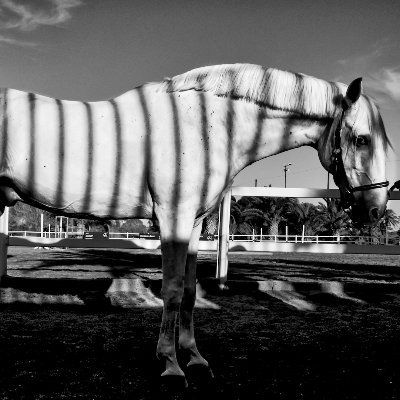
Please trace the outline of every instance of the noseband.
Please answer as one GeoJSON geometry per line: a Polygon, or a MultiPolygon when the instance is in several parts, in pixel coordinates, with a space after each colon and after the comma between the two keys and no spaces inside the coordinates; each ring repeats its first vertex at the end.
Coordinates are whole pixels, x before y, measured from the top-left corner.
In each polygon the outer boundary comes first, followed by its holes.
{"type": "Polygon", "coordinates": [[[332,153],[332,157],[331,172],[333,176],[335,184],[341,189],[342,205],[344,209],[348,208],[355,203],[354,192],[371,190],[389,186],[389,181],[386,181],[353,187],[349,184],[345,170],[342,157],[341,138],[344,111],[346,110],[341,109],[337,125],[335,130],[334,143],[334,147],[332,153]]]}

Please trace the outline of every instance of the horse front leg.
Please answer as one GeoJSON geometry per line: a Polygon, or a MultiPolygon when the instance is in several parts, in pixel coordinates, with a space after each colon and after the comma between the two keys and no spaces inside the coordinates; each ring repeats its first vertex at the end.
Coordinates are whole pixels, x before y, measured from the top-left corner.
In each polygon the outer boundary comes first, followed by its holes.
{"type": "Polygon", "coordinates": [[[184,377],[184,373],[178,363],[176,355],[175,340],[175,334],[176,322],[182,300],[184,289],[185,265],[186,264],[187,252],[194,222],[194,213],[190,214],[181,214],[177,215],[173,210],[163,210],[157,209],[156,211],[160,226],[162,261],[162,271],[163,275],[162,288],[162,296],[164,301],[162,319],[157,349],[157,357],[164,363],[163,368],[162,376],[171,376],[184,377]]]}
{"type": "Polygon", "coordinates": [[[203,366],[208,368],[208,363],[201,355],[198,351],[194,335],[194,329],[193,314],[196,297],[196,268],[199,239],[201,233],[202,223],[201,223],[193,229],[193,230],[189,244],[186,262],[183,298],[181,304],[180,310],[179,347],[189,355],[188,367],[195,366],[203,366]]]}
{"type": "Polygon", "coordinates": [[[178,363],[176,355],[175,342],[175,334],[176,322],[182,300],[184,288],[184,274],[188,243],[168,242],[161,243],[163,280],[162,283],[163,310],[162,319],[157,349],[157,357],[163,362],[165,362],[165,369],[161,376],[180,376],[184,377],[184,373],[178,363]]]}

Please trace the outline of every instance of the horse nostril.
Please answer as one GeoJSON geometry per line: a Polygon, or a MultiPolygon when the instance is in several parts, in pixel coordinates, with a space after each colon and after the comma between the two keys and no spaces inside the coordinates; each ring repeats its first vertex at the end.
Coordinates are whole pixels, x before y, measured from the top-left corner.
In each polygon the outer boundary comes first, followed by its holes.
{"type": "Polygon", "coordinates": [[[370,220],[373,222],[379,221],[380,215],[378,207],[372,207],[369,211],[370,220]]]}

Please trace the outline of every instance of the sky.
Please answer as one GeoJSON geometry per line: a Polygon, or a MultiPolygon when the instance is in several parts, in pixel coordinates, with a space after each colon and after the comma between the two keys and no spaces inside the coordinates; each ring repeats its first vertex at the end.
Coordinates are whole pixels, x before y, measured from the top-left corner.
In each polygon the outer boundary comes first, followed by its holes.
{"type": "MultiPolygon", "coordinates": [[[[356,77],[363,76],[364,92],[372,96],[379,105],[386,129],[393,145],[387,156],[387,178],[392,183],[400,177],[400,1],[396,0],[270,0],[8,0],[0,0],[0,86],[34,92],[57,98],[79,100],[102,100],[111,98],[146,82],[158,81],[167,76],[174,76],[199,66],[241,62],[250,63],[303,73],[327,80],[349,83],[356,77]]],[[[235,178],[235,186],[254,186],[256,178],[259,186],[284,186],[283,165],[291,163],[287,176],[287,186],[326,188],[327,174],[320,164],[316,150],[309,148],[302,148],[280,154],[261,161],[245,169],[235,178]]],[[[388,206],[400,214],[400,202],[391,201],[388,206]]],[[[331,178],[330,187],[335,187],[331,178]]]]}

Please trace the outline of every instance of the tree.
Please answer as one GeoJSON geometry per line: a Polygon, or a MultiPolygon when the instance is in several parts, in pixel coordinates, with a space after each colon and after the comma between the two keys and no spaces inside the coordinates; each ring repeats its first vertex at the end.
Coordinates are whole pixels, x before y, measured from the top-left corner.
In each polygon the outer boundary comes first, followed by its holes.
{"type": "Polygon", "coordinates": [[[10,208],[9,215],[9,230],[12,231],[24,230],[33,231],[40,231],[41,225],[41,214],[45,215],[44,216],[44,225],[46,228],[49,224],[54,226],[55,222],[55,214],[35,208],[24,203],[18,202],[14,206],[10,208]]]}
{"type": "Polygon", "coordinates": [[[264,207],[265,225],[268,229],[268,234],[273,235],[284,234],[286,228],[284,227],[288,226],[290,231],[294,230],[296,223],[293,223],[292,219],[293,213],[299,205],[298,199],[294,198],[264,198],[263,207],[264,207]]]}
{"type": "Polygon", "coordinates": [[[282,234],[284,233],[284,225],[287,226],[292,227],[291,232],[296,228],[297,222],[293,218],[293,212],[298,207],[299,201],[295,198],[278,198],[262,197],[260,203],[259,201],[258,206],[263,212],[264,218],[263,227],[267,229],[268,235],[272,236],[282,234]]]}
{"type": "Polygon", "coordinates": [[[335,236],[348,233],[352,230],[351,223],[350,219],[348,215],[340,206],[340,200],[336,199],[324,198],[326,205],[320,202],[319,203],[316,208],[318,213],[317,219],[319,220],[320,224],[320,231],[322,234],[335,236]]]}
{"type": "Polygon", "coordinates": [[[302,203],[298,202],[294,203],[292,208],[290,211],[289,219],[292,226],[295,225],[295,230],[297,234],[301,234],[304,226],[304,234],[307,236],[312,236],[318,234],[321,230],[323,223],[319,217],[317,207],[311,203],[306,202],[302,203]]]}
{"type": "Polygon", "coordinates": [[[203,224],[203,232],[207,235],[216,235],[217,233],[219,219],[219,215],[218,211],[216,211],[206,217],[203,224]]]}
{"type": "Polygon", "coordinates": [[[291,198],[276,198],[253,196],[245,196],[238,200],[234,199],[231,204],[231,231],[235,233],[249,234],[253,232],[260,233],[262,229],[270,235],[273,236],[281,233],[282,222],[286,222],[288,213],[299,200],[291,198]]]}
{"type": "MultiPolygon", "coordinates": [[[[119,228],[115,229],[121,232],[126,232],[144,234],[148,233],[148,229],[145,225],[142,220],[138,219],[130,219],[126,220],[123,220],[120,224],[119,228]]],[[[114,227],[112,223],[113,229],[114,232],[114,227]]]]}
{"type": "MultiPolygon", "coordinates": [[[[386,209],[381,219],[372,227],[371,231],[374,235],[373,236],[378,238],[383,236],[384,237],[388,240],[388,232],[390,228],[394,229],[400,222],[400,217],[391,209],[386,209]]],[[[377,241],[376,238],[375,241],[377,241]]]]}
{"type": "Polygon", "coordinates": [[[379,224],[380,229],[382,233],[385,233],[387,229],[395,228],[400,222],[400,216],[399,216],[391,209],[386,209],[384,214],[382,218],[380,219],[379,224]]]}
{"type": "Polygon", "coordinates": [[[263,219],[263,215],[262,211],[256,208],[252,207],[252,203],[245,198],[242,198],[237,202],[234,196],[231,201],[231,209],[230,232],[234,234],[247,235],[253,234],[253,229],[257,228],[257,222],[263,219]],[[242,199],[246,199],[242,201],[242,199]]]}

